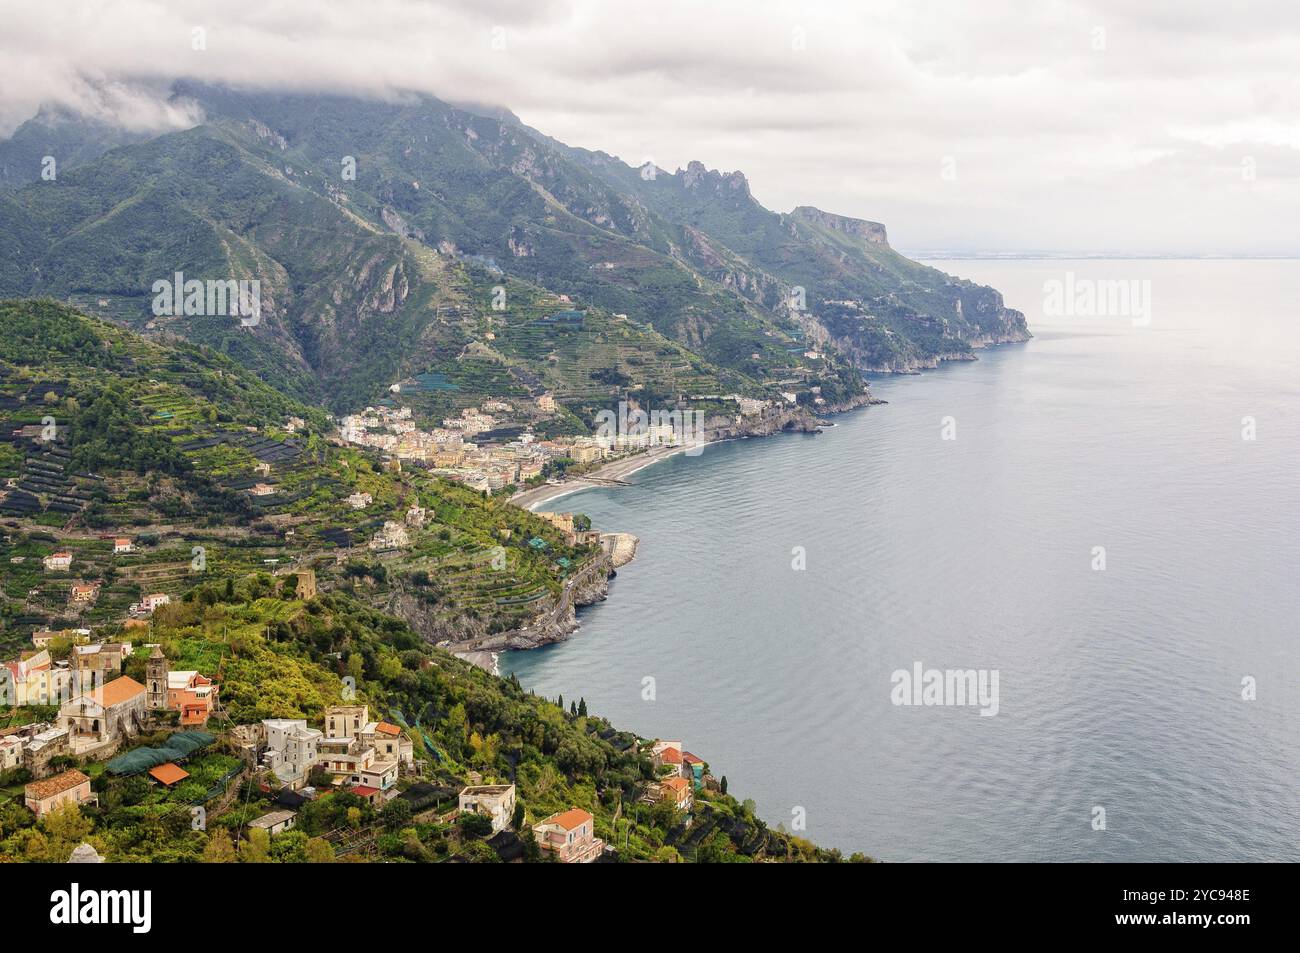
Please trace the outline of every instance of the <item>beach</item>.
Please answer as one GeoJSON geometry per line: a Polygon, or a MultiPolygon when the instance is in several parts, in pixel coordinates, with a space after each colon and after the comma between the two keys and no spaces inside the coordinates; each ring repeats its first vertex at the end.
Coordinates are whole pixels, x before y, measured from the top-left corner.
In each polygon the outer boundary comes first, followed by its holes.
{"type": "Polygon", "coordinates": [[[534,510],[542,504],[585,489],[604,488],[619,484],[622,480],[644,468],[679,453],[685,452],[689,447],[666,446],[655,448],[611,461],[588,473],[554,484],[548,483],[512,496],[510,502],[525,509],[534,510]]]}

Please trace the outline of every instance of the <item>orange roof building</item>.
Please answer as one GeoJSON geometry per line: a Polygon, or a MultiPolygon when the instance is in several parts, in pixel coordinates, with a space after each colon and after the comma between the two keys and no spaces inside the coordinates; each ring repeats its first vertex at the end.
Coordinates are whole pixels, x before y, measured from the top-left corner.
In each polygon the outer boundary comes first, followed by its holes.
{"type": "Polygon", "coordinates": [[[673,777],[663,780],[660,784],[660,800],[672,802],[679,810],[690,810],[693,803],[692,785],[687,779],[680,777],[673,777]]]}
{"type": "Polygon", "coordinates": [[[72,769],[46,779],[26,784],[24,791],[26,806],[39,817],[43,816],[67,803],[79,804],[96,801],[96,797],[91,793],[89,777],[77,770],[72,769]]]}
{"type": "Polygon", "coordinates": [[[146,716],[146,692],[144,686],[130,677],[122,676],[81,694],[64,703],[59,710],[59,727],[68,727],[73,754],[81,755],[99,747],[138,733],[146,716]]]}
{"type": "Polygon", "coordinates": [[[169,787],[189,777],[189,773],[171,761],[154,767],[149,770],[149,775],[165,786],[169,787]]]}
{"type": "Polygon", "coordinates": [[[578,808],[572,808],[552,815],[532,827],[539,848],[551,852],[561,863],[590,863],[599,858],[604,849],[604,842],[594,836],[594,818],[589,812],[578,808]]]}

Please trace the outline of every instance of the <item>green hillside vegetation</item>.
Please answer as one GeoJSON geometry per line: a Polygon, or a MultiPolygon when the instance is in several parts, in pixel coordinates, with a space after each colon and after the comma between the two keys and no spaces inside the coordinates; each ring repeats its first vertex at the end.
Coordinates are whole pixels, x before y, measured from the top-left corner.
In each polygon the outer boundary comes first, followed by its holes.
{"type": "Polygon", "coordinates": [[[488,634],[520,627],[558,595],[565,579],[597,555],[591,547],[571,548],[556,530],[524,511],[413,467],[390,473],[371,455],[330,444],[324,414],[284,396],[221,355],[182,341],[164,344],[48,302],[0,302],[0,463],[8,468],[15,486],[0,491],[0,517],[7,531],[0,549],[0,642],[14,644],[34,628],[111,623],[148,592],[178,594],[207,577],[278,568],[313,569],[324,585],[339,585],[375,606],[410,605],[432,637],[488,634]],[[424,525],[406,527],[411,545],[400,550],[372,551],[366,545],[387,520],[403,524],[408,508],[418,505],[427,511],[424,525]],[[73,606],[68,599],[71,584],[100,582],[100,597],[90,606],[73,606]],[[70,572],[45,573],[40,560],[58,550],[74,555],[70,572]],[[135,539],[135,552],[114,556],[112,538],[121,534],[135,539]],[[373,503],[356,510],[346,500],[353,493],[370,493],[373,503]],[[285,428],[291,416],[304,420],[306,427],[291,435],[285,428]],[[257,498],[249,490],[264,481],[276,492],[257,498]],[[527,545],[533,537],[547,541],[543,551],[527,545]],[[54,422],[52,439],[43,439],[47,420],[54,422]]]}
{"type": "MultiPolygon", "coordinates": [[[[277,787],[243,766],[225,741],[200,751],[184,764],[191,777],[169,791],[136,776],[119,777],[87,764],[100,805],[62,811],[39,823],[0,788],[0,860],[61,861],[84,840],[111,861],[303,862],[343,859],[399,862],[498,861],[480,826],[447,817],[471,771],[488,783],[516,783],[521,804],[513,825],[522,835],[525,860],[538,859],[528,826],[558,810],[582,806],[596,817],[596,835],[617,846],[620,860],[743,862],[762,860],[837,862],[839,855],[767,827],[749,805],[724,794],[701,792],[692,823],[668,804],[638,804],[637,797],[654,773],[638,739],[597,717],[573,712],[431,648],[405,625],[336,593],[305,603],[275,597],[270,576],[252,576],[232,586],[207,584],[190,591],[182,602],[161,609],[149,635],[162,644],[174,667],[196,667],[220,677],[229,720],[240,724],[271,716],[319,720],[326,706],[343,701],[346,676],[354,679],[357,699],[369,705],[373,714],[400,725],[414,743],[418,774],[400,781],[404,794],[378,811],[348,792],[327,793],[300,809],[295,830],[268,839],[246,831],[247,822],[271,810],[277,787]],[[206,808],[206,830],[192,830],[192,806],[206,808]]],[[[128,663],[128,674],[143,678],[144,650],[128,663]]]]}

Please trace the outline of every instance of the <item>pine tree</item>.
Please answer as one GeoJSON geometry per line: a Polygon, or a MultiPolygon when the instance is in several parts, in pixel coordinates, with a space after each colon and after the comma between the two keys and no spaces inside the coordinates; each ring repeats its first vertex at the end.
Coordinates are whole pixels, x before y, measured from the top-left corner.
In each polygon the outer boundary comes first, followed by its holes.
{"type": "Polygon", "coordinates": [[[586,717],[588,714],[588,710],[585,701],[585,697],[581,697],[578,703],[577,714],[582,717],[586,717]]]}
{"type": "Polygon", "coordinates": [[[728,784],[727,777],[723,775],[720,782],[720,791],[723,795],[727,794],[728,784]]]}

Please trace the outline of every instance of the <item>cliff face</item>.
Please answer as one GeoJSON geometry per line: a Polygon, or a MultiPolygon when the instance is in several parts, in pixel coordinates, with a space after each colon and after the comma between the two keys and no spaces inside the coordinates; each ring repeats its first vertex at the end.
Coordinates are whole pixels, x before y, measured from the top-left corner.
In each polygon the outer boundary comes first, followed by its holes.
{"type": "Polygon", "coordinates": [[[883,224],[827,212],[811,206],[799,206],[792,211],[791,218],[804,221],[835,232],[840,232],[867,244],[888,246],[886,229],[883,224]]]}

